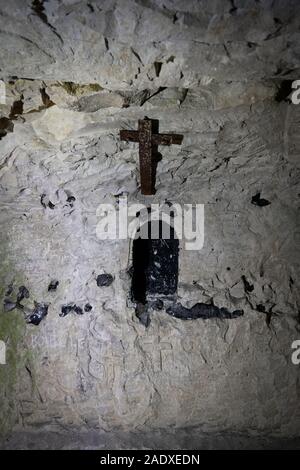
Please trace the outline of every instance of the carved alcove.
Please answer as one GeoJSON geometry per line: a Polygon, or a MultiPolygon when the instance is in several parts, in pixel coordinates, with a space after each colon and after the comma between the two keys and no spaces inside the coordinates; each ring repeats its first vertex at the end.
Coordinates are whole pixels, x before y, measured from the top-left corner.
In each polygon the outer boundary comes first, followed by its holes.
{"type": "Polygon", "coordinates": [[[161,220],[153,222],[148,222],[141,227],[141,232],[149,231],[156,232],[156,237],[143,238],[142,236],[133,240],[132,247],[132,283],[131,287],[132,301],[144,304],[150,300],[155,300],[158,298],[173,298],[177,291],[179,256],[179,241],[176,235],[174,228],[161,220]],[[169,234],[169,238],[164,236],[165,233],[169,234]]]}

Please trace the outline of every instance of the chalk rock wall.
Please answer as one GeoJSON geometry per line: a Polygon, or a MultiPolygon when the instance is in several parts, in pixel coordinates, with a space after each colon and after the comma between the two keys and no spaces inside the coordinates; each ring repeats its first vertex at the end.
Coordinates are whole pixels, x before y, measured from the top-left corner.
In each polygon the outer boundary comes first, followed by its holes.
{"type": "Polygon", "coordinates": [[[1,285],[0,337],[7,345],[7,365],[0,365],[0,417],[2,434],[14,430],[150,430],[196,426],[205,431],[233,430],[297,436],[300,428],[299,389],[299,367],[291,364],[292,342],[299,339],[297,229],[298,172],[300,108],[288,101],[290,81],[299,78],[299,2],[215,1],[211,2],[183,1],[63,1],[33,2],[16,0],[0,3],[1,75],[6,84],[6,103],[0,105],[1,285]],[[129,202],[205,203],[205,243],[200,251],[188,251],[180,243],[178,301],[187,308],[201,302],[245,312],[236,319],[182,320],[171,317],[165,310],[151,312],[151,325],[146,329],[137,318],[130,297],[131,245],[128,240],[100,241],[96,235],[97,209],[102,202],[117,205],[121,195],[127,195],[129,202]],[[143,116],[160,120],[160,131],[183,133],[183,145],[162,148],[162,159],[158,164],[155,196],[146,199],[140,195],[137,145],[119,141],[119,129],[134,129],[143,116]],[[45,305],[48,313],[38,325],[24,321],[45,305]],[[21,288],[23,309],[14,307],[21,288]],[[110,274],[109,282],[98,282],[101,274],[110,274]]]}

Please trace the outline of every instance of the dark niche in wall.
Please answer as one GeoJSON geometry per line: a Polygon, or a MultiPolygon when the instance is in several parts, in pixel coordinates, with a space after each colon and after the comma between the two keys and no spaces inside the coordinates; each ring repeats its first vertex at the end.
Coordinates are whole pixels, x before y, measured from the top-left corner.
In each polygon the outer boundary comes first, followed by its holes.
{"type": "Polygon", "coordinates": [[[161,220],[159,221],[145,223],[141,228],[139,235],[141,236],[133,241],[132,258],[133,258],[132,275],[132,283],[131,290],[132,300],[137,303],[146,304],[152,297],[169,297],[175,294],[177,290],[178,276],[178,267],[179,241],[177,238],[173,227],[161,220]],[[148,235],[148,238],[144,238],[148,235]]]}
{"type": "MultiPolygon", "coordinates": [[[[234,319],[243,315],[243,310],[237,310],[231,311],[224,307],[215,306],[212,301],[207,304],[198,302],[190,308],[185,307],[177,302],[177,293],[179,258],[179,241],[172,226],[161,220],[145,222],[137,232],[137,238],[133,241],[132,252],[132,266],[130,270],[130,274],[132,279],[131,288],[131,299],[135,304],[135,309],[136,315],[140,322],[146,327],[151,323],[150,312],[165,309],[166,313],[176,318],[183,320],[192,320],[201,319],[205,320],[214,318],[227,319],[234,319]]],[[[251,290],[251,285],[247,283],[249,290],[251,290]]]]}

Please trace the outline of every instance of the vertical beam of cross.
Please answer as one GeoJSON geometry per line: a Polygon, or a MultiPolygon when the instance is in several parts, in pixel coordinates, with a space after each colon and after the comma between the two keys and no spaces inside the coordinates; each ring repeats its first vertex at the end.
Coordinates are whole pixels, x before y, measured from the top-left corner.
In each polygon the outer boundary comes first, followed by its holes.
{"type": "Polygon", "coordinates": [[[138,126],[139,138],[139,146],[140,168],[140,180],[141,184],[142,194],[146,195],[150,195],[154,194],[154,180],[153,176],[154,168],[153,162],[152,133],[153,126],[151,120],[139,120],[138,126]]]}
{"type": "Polygon", "coordinates": [[[120,139],[124,141],[129,141],[139,143],[140,180],[141,182],[141,191],[143,195],[151,195],[155,194],[155,178],[156,166],[158,159],[158,145],[169,145],[174,144],[181,145],[184,136],[177,134],[158,134],[158,121],[145,118],[146,119],[139,120],[138,131],[126,130],[120,130],[120,139]]]}

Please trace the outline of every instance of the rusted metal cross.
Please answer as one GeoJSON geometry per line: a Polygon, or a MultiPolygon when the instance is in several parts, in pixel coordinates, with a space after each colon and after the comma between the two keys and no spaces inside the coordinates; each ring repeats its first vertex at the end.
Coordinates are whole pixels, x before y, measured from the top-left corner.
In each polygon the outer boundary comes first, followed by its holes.
{"type": "Polygon", "coordinates": [[[120,130],[120,139],[124,141],[137,142],[139,143],[139,153],[141,188],[142,195],[153,195],[155,192],[155,179],[156,167],[158,160],[158,146],[161,145],[181,144],[184,136],[177,134],[158,134],[158,121],[146,118],[138,121],[138,131],[128,130],[120,130]]]}

